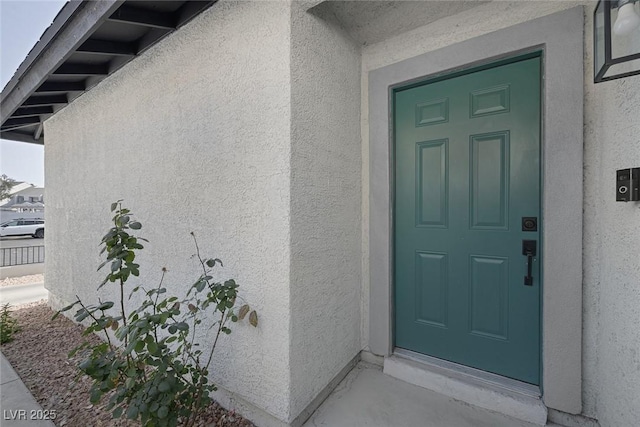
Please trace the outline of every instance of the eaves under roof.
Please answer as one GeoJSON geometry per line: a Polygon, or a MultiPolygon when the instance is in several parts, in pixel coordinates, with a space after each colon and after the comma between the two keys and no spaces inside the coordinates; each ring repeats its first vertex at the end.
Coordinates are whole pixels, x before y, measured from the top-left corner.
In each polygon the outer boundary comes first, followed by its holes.
{"type": "Polygon", "coordinates": [[[85,92],[166,36],[181,27],[217,1],[126,0],[71,1],[65,4],[2,91],[0,98],[0,138],[42,144],[44,143],[43,122],[85,92]]]}

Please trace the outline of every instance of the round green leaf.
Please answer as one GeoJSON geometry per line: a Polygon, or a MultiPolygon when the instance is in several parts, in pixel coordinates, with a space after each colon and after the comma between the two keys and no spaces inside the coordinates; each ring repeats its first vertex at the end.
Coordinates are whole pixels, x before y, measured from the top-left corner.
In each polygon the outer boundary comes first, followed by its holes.
{"type": "Polygon", "coordinates": [[[167,406],[163,406],[158,410],[157,414],[158,418],[162,419],[167,417],[169,410],[167,406]]]}
{"type": "Polygon", "coordinates": [[[120,418],[123,412],[123,408],[121,407],[117,407],[112,413],[113,418],[120,418]]]}
{"type": "Polygon", "coordinates": [[[138,410],[137,406],[132,405],[130,406],[129,406],[127,410],[126,415],[128,419],[136,419],[138,415],[138,410]]]}

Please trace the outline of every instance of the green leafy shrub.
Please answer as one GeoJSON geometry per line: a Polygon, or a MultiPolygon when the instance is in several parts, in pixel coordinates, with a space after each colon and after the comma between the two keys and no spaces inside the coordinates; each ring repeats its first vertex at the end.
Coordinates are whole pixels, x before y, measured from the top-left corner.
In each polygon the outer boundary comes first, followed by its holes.
{"type": "Polygon", "coordinates": [[[125,309],[125,285],[131,276],[139,276],[139,266],[136,262],[136,251],[143,249],[141,242],[146,240],[131,234],[143,228],[141,223],[134,220],[131,212],[118,201],[111,206],[113,226],[103,238],[101,254],[106,253],[106,259],[97,270],[109,265],[109,272],[99,287],[116,285],[119,296],[118,301],[99,301],[93,305],[86,305],[78,296],[76,302],[60,310],[55,316],[76,306],[81,306],[74,315],[77,322],[89,321],[84,334],[100,333],[106,340],[96,345],[85,343],[72,351],[70,357],[79,352],[85,356],[78,368],[92,379],[90,402],[97,403],[108,394],[107,406],[115,418],[139,419],[144,426],[192,426],[203,409],[211,403],[210,393],[217,387],[208,380],[209,369],[220,334],[231,334],[230,322],[237,322],[247,317],[250,324],[256,328],[258,321],[257,314],[246,304],[238,305],[238,286],[234,280],[215,282],[211,274],[213,269],[223,264],[221,260],[201,257],[197,241],[193,233],[197,259],[202,271],[183,299],[169,295],[163,284],[167,272],[164,268],[158,286],[149,290],[137,285],[129,294],[129,300],[135,294],[142,294],[143,302],[128,313],[125,309]],[[196,333],[201,328],[206,328],[208,341],[213,343],[206,355],[196,339],[196,333]]]}
{"type": "Polygon", "coordinates": [[[17,320],[12,316],[10,307],[11,307],[9,303],[5,303],[0,310],[0,343],[3,344],[9,342],[13,339],[14,334],[20,330],[17,324],[17,320]]]}

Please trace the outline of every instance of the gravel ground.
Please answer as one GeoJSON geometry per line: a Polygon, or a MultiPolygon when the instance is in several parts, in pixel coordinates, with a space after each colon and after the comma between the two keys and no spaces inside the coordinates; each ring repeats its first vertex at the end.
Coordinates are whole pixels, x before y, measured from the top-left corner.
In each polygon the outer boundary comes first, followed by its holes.
{"type": "MultiPolygon", "coordinates": [[[[67,358],[68,352],[83,342],[82,328],[63,316],[51,321],[54,312],[44,303],[35,303],[22,306],[13,312],[21,329],[15,336],[14,341],[1,345],[0,349],[44,410],[55,410],[57,415],[55,423],[58,427],[67,427],[140,426],[129,420],[114,420],[101,404],[93,405],[89,402],[90,380],[84,376],[79,376],[76,366],[77,360],[67,358]]],[[[208,409],[199,422],[198,427],[251,427],[253,424],[232,412],[227,411],[214,403],[208,409]]],[[[89,337],[97,342],[100,338],[89,337]]]]}
{"type": "Polygon", "coordinates": [[[34,275],[29,275],[11,278],[7,278],[0,280],[0,287],[19,285],[24,285],[36,283],[40,283],[44,282],[44,274],[36,274],[34,275]]]}

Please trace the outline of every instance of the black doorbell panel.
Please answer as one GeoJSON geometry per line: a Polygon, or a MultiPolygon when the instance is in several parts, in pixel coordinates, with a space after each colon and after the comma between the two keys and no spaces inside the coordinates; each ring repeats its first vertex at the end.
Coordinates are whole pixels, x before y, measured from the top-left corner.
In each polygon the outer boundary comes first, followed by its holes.
{"type": "Polygon", "coordinates": [[[626,202],[631,201],[640,201],[640,168],[630,168],[628,169],[621,169],[616,172],[616,201],[622,201],[626,202]]]}

